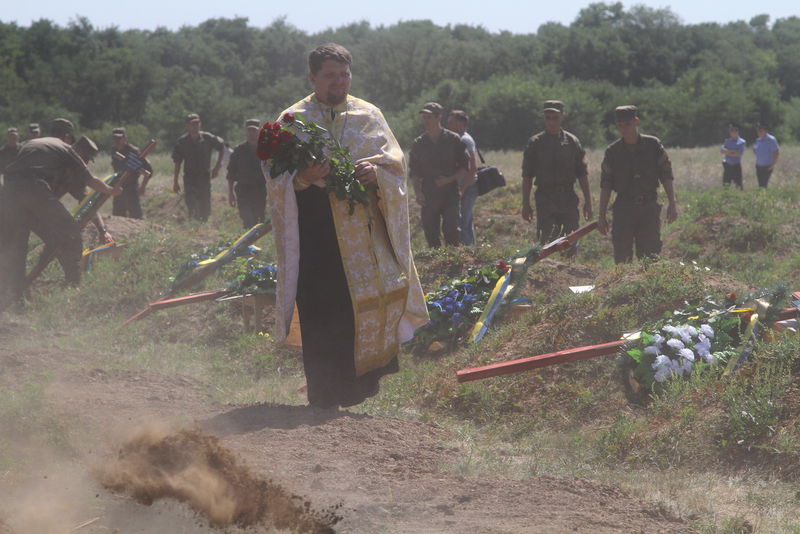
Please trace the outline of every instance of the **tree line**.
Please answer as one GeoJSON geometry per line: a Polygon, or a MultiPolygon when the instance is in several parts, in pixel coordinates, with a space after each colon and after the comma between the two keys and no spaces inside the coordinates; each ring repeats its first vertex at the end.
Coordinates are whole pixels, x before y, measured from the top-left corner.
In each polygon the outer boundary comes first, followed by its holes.
{"type": "Polygon", "coordinates": [[[671,10],[635,6],[626,10],[621,3],[594,3],[582,10],[571,24],[547,23],[528,34],[495,33],[470,25],[438,26],[425,19],[375,27],[364,21],[309,34],[279,18],[263,29],[251,26],[246,18],[210,19],[197,26],[178,29],[130,30],[94,27],[88,18],[79,18],[63,27],[43,18],[26,27],[0,21],[0,124],[20,127],[64,115],[104,146],[108,144],[111,127],[125,126],[136,143],[155,136],[168,146],[183,131],[183,118],[189,111],[202,114],[204,128],[235,142],[242,139],[242,122],[247,118],[274,119],[281,110],[308,94],[306,57],[310,48],[330,40],[348,47],[354,55],[352,93],[380,106],[404,147],[422,130],[417,113],[424,101],[437,100],[447,109],[462,108],[471,115],[470,129],[479,145],[488,149],[519,149],[541,126],[541,102],[547,99],[562,99],[567,105],[566,127],[577,134],[587,146],[603,146],[617,135],[612,123],[614,106],[631,103],[640,106],[644,131],[660,137],[668,146],[705,146],[720,143],[731,121],[741,124],[743,136],[752,141],[756,122],[767,121],[782,142],[800,141],[800,17],[788,17],[771,22],[768,14],[728,24],[684,24],[671,10]]]}

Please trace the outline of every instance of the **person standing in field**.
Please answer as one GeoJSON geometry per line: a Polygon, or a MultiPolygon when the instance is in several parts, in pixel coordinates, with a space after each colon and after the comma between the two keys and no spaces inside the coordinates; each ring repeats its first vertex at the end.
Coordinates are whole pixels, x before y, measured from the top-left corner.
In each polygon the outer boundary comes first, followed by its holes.
{"type": "Polygon", "coordinates": [[[296,305],[299,321],[308,399],[312,407],[329,408],[359,404],[379,391],[379,378],[398,369],[399,345],[413,337],[415,330],[429,322],[428,313],[411,252],[404,154],[378,107],[348,94],[352,79],[350,51],[334,43],[317,46],[308,56],[309,78],[314,92],[285,110],[280,117],[289,122],[296,113],[320,125],[332,137],[349,149],[355,168],[355,176],[363,184],[377,187],[369,193],[369,205],[356,204],[351,215],[348,201],[339,199],[325,187],[331,164],[324,161],[297,172],[286,172],[267,181],[278,267],[276,298],[276,330],[279,341],[287,336],[296,305]]]}
{"type": "MultiPolygon", "coordinates": [[[[140,197],[145,194],[147,184],[152,176],[153,170],[151,164],[144,158],[142,170],[131,171],[123,187],[123,193],[113,199],[112,215],[141,219],[143,215],[140,197]],[[144,173],[143,182],[139,185],[139,176],[144,173]]],[[[138,147],[129,144],[125,128],[113,128],[112,133],[112,155],[111,159],[113,171],[120,174],[126,171],[125,157],[132,153],[138,156],[140,151],[138,147]]]]}
{"type": "Polygon", "coordinates": [[[261,124],[258,119],[248,119],[245,123],[245,132],[246,140],[235,148],[231,154],[227,168],[228,194],[228,201],[231,207],[237,207],[245,229],[247,229],[265,220],[266,197],[266,183],[261,161],[258,157],[257,152],[258,137],[261,124]]]}
{"type": "MultiPolygon", "coordinates": [[[[51,129],[51,136],[29,140],[22,146],[15,160],[5,168],[5,184],[0,195],[0,300],[7,299],[13,302],[21,302],[25,287],[26,261],[30,231],[36,234],[45,242],[45,253],[56,249],[56,256],[63,267],[66,284],[77,285],[80,280],[80,261],[82,254],[81,228],[78,223],[58,199],[68,192],[80,200],[86,185],[106,195],[116,196],[122,193],[121,187],[111,188],[101,180],[93,176],[86,165],[97,152],[97,146],[85,136],[75,141],[73,124],[65,119],[54,119],[51,129]]],[[[99,213],[94,222],[102,239],[109,237],[99,213]]]]}
{"type": "Polygon", "coordinates": [[[723,186],[730,186],[732,183],[741,190],[743,189],[742,169],[741,162],[746,146],[746,140],[739,136],[739,127],[731,123],[729,127],[729,137],[725,139],[720,151],[724,156],[722,164],[723,166],[723,186]]]}
{"type": "Polygon", "coordinates": [[[660,235],[660,218],[661,206],[656,198],[659,183],[663,186],[668,199],[667,222],[672,224],[677,218],[677,204],[674,193],[672,167],[666,151],[658,138],[639,133],[640,120],[637,107],[630,105],[615,108],[615,122],[622,137],[606,148],[601,168],[601,186],[598,230],[605,236],[608,232],[607,210],[612,191],[617,192],[613,207],[613,216],[611,232],[616,264],[632,261],[635,246],[636,257],[640,259],[660,254],[662,246],[660,235]]]}
{"type": "Polygon", "coordinates": [[[182,163],[184,167],[183,179],[185,199],[189,217],[203,222],[207,221],[211,211],[211,180],[217,177],[220,170],[225,148],[222,138],[201,130],[201,121],[198,114],[192,113],[187,116],[185,121],[186,133],[179,137],[173,150],[172,157],[174,164],[174,171],[173,192],[178,193],[182,192],[178,180],[182,163]],[[212,152],[216,151],[218,156],[214,168],[210,170],[212,152]]]}
{"type": "Polygon", "coordinates": [[[779,158],[780,150],[777,140],[774,136],[768,133],[768,126],[764,123],[760,123],[757,127],[757,134],[758,136],[753,145],[753,149],[756,156],[756,174],[759,187],[766,188],[779,158]]]}
{"type": "Polygon", "coordinates": [[[460,207],[459,184],[465,180],[468,173],[468,156],[465,143],[458,134],[442,127],[441,122],[443,107],[435,102],[427,102],[419,112],[426,131],[415,139],[410,152],[409,177],[414,187],[416,200],[421,207],[421,216],[424,233],[429,247],[436,248],[441,246],[440,235],[444,236],[445,245],[456,246],[460,244],[460,207]]]}
{"type": "MultiPolygon", "coordinates": [[[[580,185],[583,197],[583,214],[587,221],[593,217],[591,196],[588,179],[588,167],[585,152],[576,136],[562,128],[564,113],[564,105],[562,101],[549,100],[544,103],[543,110],[545,130],[530,138],[523,154],[522,173],[523,180],[522,195],[522,218],[529,223],[533,220],[534,212],[530,203],[531,186],[536,185],[534,196],[536,208],[537,233],[540,244],[545,244],[578,228],[580,216],[578,208],[579,200],[574,190],[574,186],[576,179],[580,185]]],[[[564,254],[573,257],[577,251],[577,245],[572,245],[564,254]]]]}
{"type": "Polygon", "coordinates": [[[474,229],[473,214],[474,207],[478,194],[476,175],[477,171],[477,149],[475,141],[467,131],[469,118],[466,112],[462,110],[452,110],[448,117],[447,128],[461,136],[461,140],[465,143],[469,159],[467,171],[458,184],[460,198],[460,239],[462,245],[474,245],[476,241],[474,229]]]}

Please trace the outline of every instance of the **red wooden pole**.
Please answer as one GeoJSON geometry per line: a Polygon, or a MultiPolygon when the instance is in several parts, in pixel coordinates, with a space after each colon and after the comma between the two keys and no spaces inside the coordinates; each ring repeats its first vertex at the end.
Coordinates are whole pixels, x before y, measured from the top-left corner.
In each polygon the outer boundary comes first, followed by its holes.
{"type": "Polygon", "coordinates": [[[521,359],[457,371],[457,379],[460,383],[529,370],[551,365],[583,360],[616,353],[628,341],[623,339],[613,342],[598,345],[581,347],[550,353],[538,355],[521,359]]]}
{"type": "Polygon", "coordinates": [[[194,294],[182,297],[171,299],[165,299],[149,303],[148,307],[127,319],[123,325],[127,325],[134,321],[142,318],[157,310],[170,308],[192,303],[216,299],[228,295],[231,291],[227,289],[221,289],[212,291],[194,294]]]}

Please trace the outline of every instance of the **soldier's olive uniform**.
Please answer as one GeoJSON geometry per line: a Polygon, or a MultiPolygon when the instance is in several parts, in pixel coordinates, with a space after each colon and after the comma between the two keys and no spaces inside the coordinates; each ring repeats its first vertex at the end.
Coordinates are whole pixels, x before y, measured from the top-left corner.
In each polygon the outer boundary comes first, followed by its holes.
{"type": "Polygon", "coordinates": [[[227,169],[227,180],[233,183],[236,195],[238,210],[245,228],[249,228],[258,223],[264,221],[266,204],[266,182],[261,163],[256,151],[256,146],[250,144],[245,141],[236,147],[230,157],[227,169]]]}
{"type": "Polygon", "coordinates": [[[211,155],[224,147],[223,140],[219,137],[207,132],[201,131],[197,140],[193,139],[186,133],[179,137],[172,153],[172,159],[177,164],[183,163],[183,179],[185,200],[190,218],[206,221],[211,213],[210,195],[211,165],[211,155]]]}
{"type": "Polygon", "coordinates": [[[614,250],[615,262],[620,263],[631,261],[635,247],[637,259],[660,254],[662,246],[660,235],[660,218],[661,206],[657,201],[657,191],[660,183],[673,180],[671,162],[659,139],[652,136],[640,135],[636,144],[628,144],[622,139],[617,140],[606,149],[602,165],[601,188],[610,189],[617,192],[613,205],[612,238],[614,250]]]}
{"type": "Polygon", "coordinates": [[[80,226],[58,199],[66,193],[70,193],[79,198],[92,175],[83,161],[70,145],[56,138],[46,137],[29,140],[22,146],[16,159],[5,168],[5,181],[0,198],[0,282],[0,295],[16,300],[21,299],[25,281],[25,271],[29,237],[31,230],[45,242],[45,254],[54,249],[65,273],[66,283],[77,284],[80,279],[80,261],[82,250],[80,226]]]}
{"type": "MultiPolygon", "coordinates": [[[[120,216],[138,219],[142,219],[143,217],[139,193],[139,179],[141,174],[140,170],[129,174],[127,179],[123,186],[122,194],[113,198],[113,203],[112,214],[116,216],[120,216]]],[[[122,149],[113,151],[112,156],[112,167],[115,173],[124,173],[126,170],[125,159],[117,155],[127,156],[129,153],[139,154],[139,148],[133,145],[126,143],[122,149]]],[[[143,169],[151,173],[153,172],[151,164],[145,159],[143,165],[143,169]]]]}
{"type": "Polygon", "coordinates": [[[421,219],[428,246],[435,248],[440,246],[440,226],[446,245],[460,245],[459,221],[460,217],[460,200],[457,182],[452,182],[441,188],[436,185],[435,180],[443,176],[451,176],[459,170],[468,166],[468,156],[465,144],[459,135],[445,128],[435,142],[425,133],[415,139],[410,154],[409,168],[412,180],[419,182],[426,202],[421,210],[421,219]]]}
{"type": "Polygon", "coordinates": [[[522,176],[526,178],[534,178],[537,233],[541,245],[547,243],[578,228],[579,224],[579,200],[574,190],[575,181],[580,177],[586,176],[588,171],[585,152],[576,136],[562,129],[558,135],[543,131],[530,138],[523,154],[522,176]]]}

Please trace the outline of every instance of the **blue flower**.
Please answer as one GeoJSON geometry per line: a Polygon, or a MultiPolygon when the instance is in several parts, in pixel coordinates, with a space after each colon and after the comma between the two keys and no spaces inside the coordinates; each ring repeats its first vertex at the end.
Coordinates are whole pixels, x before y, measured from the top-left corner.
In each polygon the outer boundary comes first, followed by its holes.
{"type": "Polygon", "coordinates": [[[474,288],[474,285],[471,283],[465,283],[463,286],[464,289],[466,293],[470,293],[474,288]]]}
{"type": "Polygon", "coordinates": [[[464,312],[466,308],[466,306],[464,302],[458,302],[455,307],[457,312],[464,312]]]}
{"type": "Polygon", "coordinates": [[[457,325],[458,324],[462,321],[463,317],[460,313],[454,313],[451,318],[453,323],[457,325]]]}
{"type": "Polygon", "coordinates": [[[452,315],[454,312],[455,311],[454,306],[453,304],[446,304],[444,307],[444,312],[448,315],[452,315]]]}
{"type": "Polygon", "coordinates": [[[455,299],[449,296],[447,297],[445,297],[442,301],[445,306],[451,305],[449,306],[451,306],[455,304],[455,299]]]}
{"type": "Polygon", "coordinates": [[[454,289],[455,290],[451,290],[448,294],[448,297],[454,298],[454,299],[458,297],[460,295],[458,291],[454,289]]]}
{"type": "Polygon", "coordinates": [[[464,299],[463,300],[464,304],[470,306],[476,301],[476,297],[472,295],[466,295],[464,299]]]}

